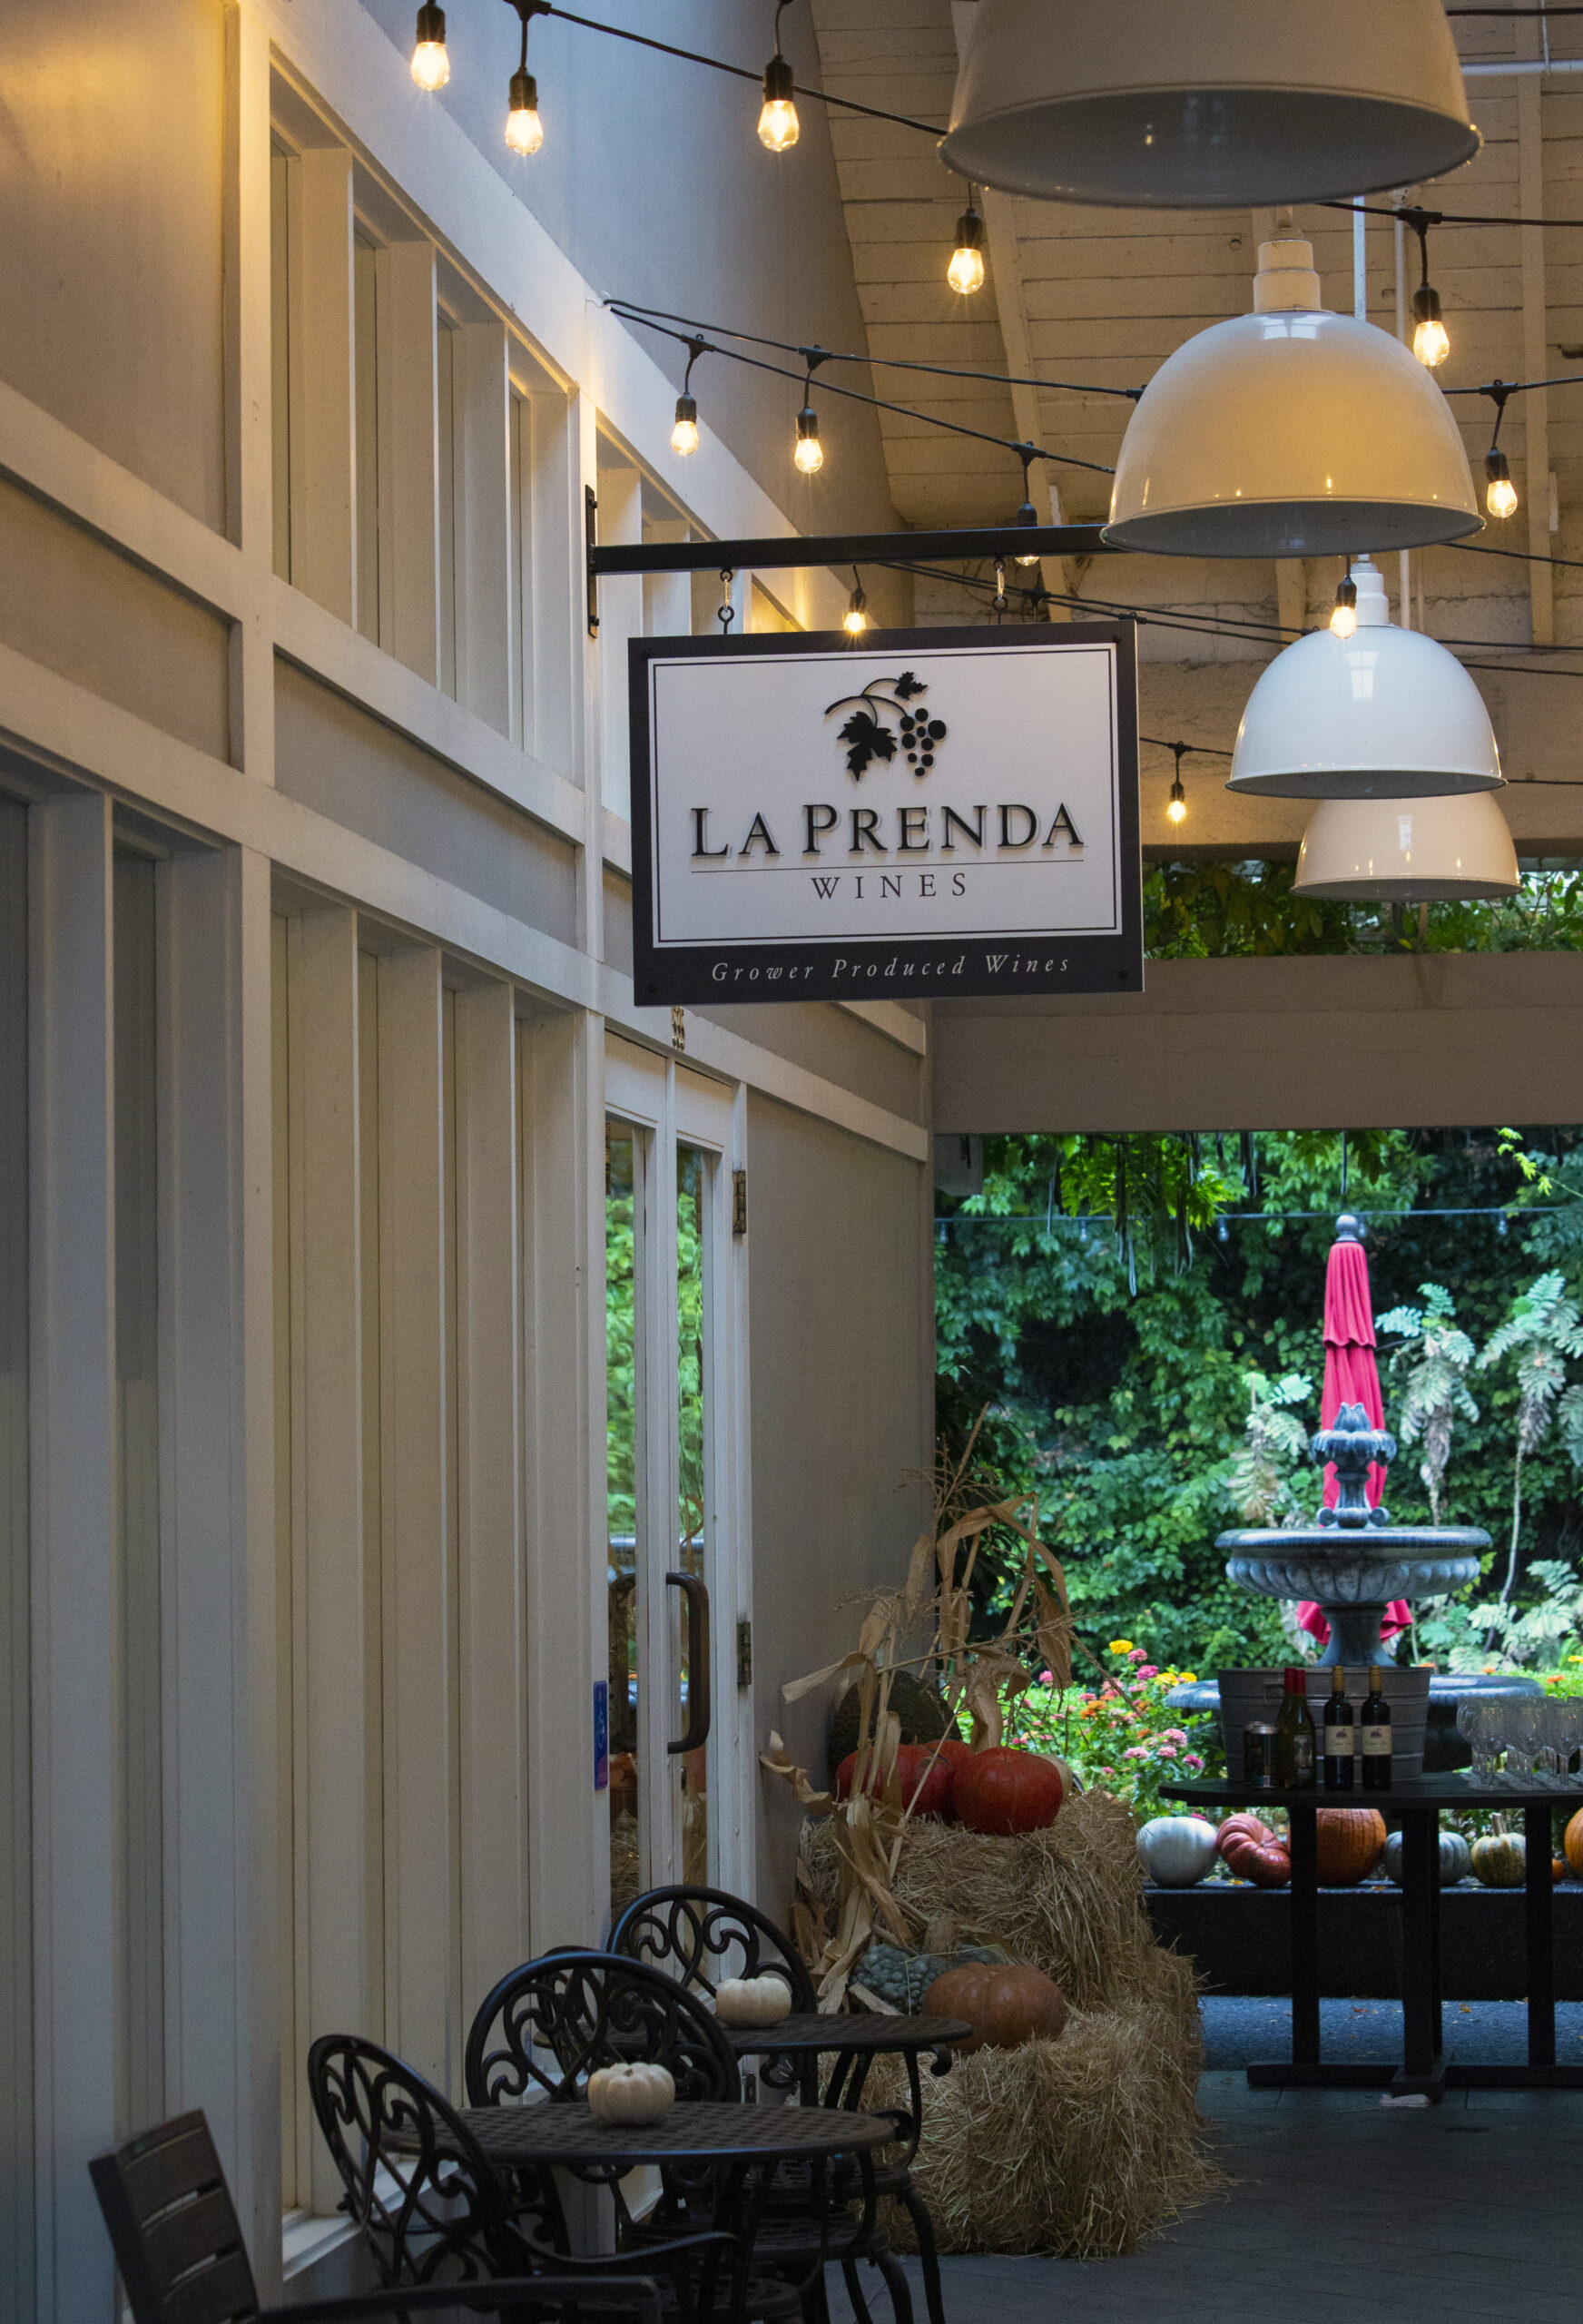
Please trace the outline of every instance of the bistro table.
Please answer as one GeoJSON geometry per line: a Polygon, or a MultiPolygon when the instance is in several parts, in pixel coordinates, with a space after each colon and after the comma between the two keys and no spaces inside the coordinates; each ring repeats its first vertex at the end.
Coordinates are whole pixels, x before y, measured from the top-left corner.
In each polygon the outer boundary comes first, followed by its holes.
{"type": "Polygon", "coordinates": [[[949,2070],[951,2050],[972,2038],[973,2027],[964,2020],[867,2012],[855,2014],[795,2013],[777,2022],[761,2025],[722,2024],[736,2054],[814,2063],[821,2053],[836,2057],[821,2102],[828,2107],[857,2108],[870,2065],[877,2055],[900,2054],[906,2058],[915,2112],[920,2103],[918,2061],[922,2053],[933,2052],[932,2073],[939,2077],[949,2070]]]}
{"type": "Polygon", "coordinates": [[[1273,1790],[1234,1780],[1180,1781],[1161,1787],[1165,1797],[1221,1812],[1240,1807],[1284,1808],[1290,1819],[1292,2059],[1249,2065],[1248,2083],[1263,2087],[1382,2087],[1438,2100],[1447,2088],[1583,2088],[1583,2065],[1556,2063],[1552,1847],[1552,1812],[1557,1806],[1583,1797],[1556,1785],[1482,1781],[1453,1773],[1408,1778],[1380,1793],[1273,1790]],[[1442,1809],[1519,1808],[1524,1812],[1528,2063],[1507,2065],[1447,2063],[1443,2053],[1440,1943],[1439,1817],[1442,1809]],[[1403,2062],[1327,2062],[1321,2060],[1316,1811],[1324,1807],[1388,1810],[1402,1817],[1403,2062]]]}

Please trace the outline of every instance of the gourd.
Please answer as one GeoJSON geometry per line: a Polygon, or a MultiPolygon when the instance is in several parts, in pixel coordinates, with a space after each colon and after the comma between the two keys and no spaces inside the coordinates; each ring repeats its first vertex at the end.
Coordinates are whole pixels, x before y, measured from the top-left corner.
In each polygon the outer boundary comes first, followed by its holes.
{"type": "Polygon", "coordinates": [[[1524,1885],[1526,1875],[1526,1843],[1523,1836],[1509,1834],[1503,1817],[1498,1813],[1493,1819],[1495,1830],[1474,1842],[1471,1851],[1471,1866],[1480,1883],[1492,1887],[1516,1887],[1524,1885]]]}
{"type": "Polygon", "coordinates": [[[1032,2039],[1057,2039],[1067,2024],[1067,2004],[1057,1985],[1042,1972],[1029,1965],[971,1963],[947,1971],[933,1981],[923,1998],[923,2016],[964,2019],[973,2027],[973,2039],[961,2046],[968,2052],[985,2046],[1010,2049],[1032,2039]]]}
{"type": "Polygon", "coordinates": [[[1219,1852],[1233,1874],[1263,1888],[1285,1886],[1290,1878],[1290,1856],[1287,1848],[1276,1839],[1275,1835],[1254,1816],[1243,1814],[1225,1820],[1218,1836],[1219,1852]]]}
{"type": "Polygon", "coordinates": [[[773,1971],[748,1977],[722,1980],[715,1994],[715,2014],[723,2024],[750,2026],[778,2024],[792,2012],[792,1994],[786,1979],[773,1971]]]}
{"type": "Polygon", "coordinates": [[[1357,1886],[1373,1870],[1387,1844],[1387,1832],[1382,1816],[1373,1808],[1321,1808],[1317,1814],[1317,1869],[1320,1881],[1326,1886],[1357,1886]]]}
{"type": "Polygon", "coordinates": [[[1010,1835],[1043,1829],[1054,1823],[1062,1803],[1064,1788],[1059,1771],[1048,1761],[1029,1751],[997,1747],[971,1755],[958,1766],[954,1776],[953,1795],[958,1819],[969,1829],[980,1834],[1010,1835]]]}
{"type": "Polygon", "coordinates": [[[1161,1887],[1188,1887],[1203,1879],[1216,1861],[1216,1829],[1202,1817],[1192,1816],[1161,1816],[1144,1824],[1137,1836],[1137,1851],[1145,1874],[1161,1887]]]}
{"type": "MultiPolygon", "coordinates": [[[[953,1762],[944,1755],[946,1747],[930,1745],[900,1745],[896,1757],[896,1772],[901,1806],[915,1817],[953,1821],[953,1762]]],[[[835,1787],[838,1798],[849,1797],[856,1775],[857,1753],[849,1754],[838,1769],[835,1787]]],[[[873,1797],[880,1797],[885,1788],[871,1757],[863,1788],[873,1797]]]]}
{"type": "MultiPolygon", "coordinates": [[[[1466,1877],[1470,1868],[1470,1849],[1466,1839],[1454,1830],[1443,1829],[1439,1834],[1440,1883],[1442,1887],[1455,1886],[1466,1877]]],[[[1382,1867],[1389,1878],[1399,1886],[1403,1886],[1403,1835],[1398,1830],[1388,1837],[1383,1852],[1382,1867]]]]}
{"type": "Polygon", "coordinates": [[[670,2072],[659,2063],[625,2063],[596,2070],[588,2079],[586,2095],[591,2111],[598,2120],[620,2126],[639,2126],[661,2120],[675,2101],[675,2083],[670,2072]]]}
{"type": "Polygon", "coordinates": [[[1583,1878],[1583,1807],[1568,1820],[1564,1836],[1563,1847],[1566,1860],[1575,1878],[1583,1878]]]}

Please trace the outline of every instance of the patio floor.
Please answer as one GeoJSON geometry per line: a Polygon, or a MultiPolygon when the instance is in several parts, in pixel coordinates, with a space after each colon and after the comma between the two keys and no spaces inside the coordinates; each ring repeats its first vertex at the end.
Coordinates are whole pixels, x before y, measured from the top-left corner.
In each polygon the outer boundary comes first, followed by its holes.
{"type": "MultiPolygon", "coordinates": [[[[1283,2003],[1211,2002],[1204,2012],[1211,2063],[1199,2094],[1233,2186],[1224,2199],[1200,2206],[1130,2259],[1081,2263],[1031,2258],[953,2258],[943,2262],[948,2324],[1040,2324],[1080,2315],[1086,2324],[1234,2324],[1291,2303],[1388,2316],[1396,2324],[1447,2324],[1518,2315],[1528,2324],[1577,2324],[1578,2296],[1570,2239],[1583,2164],[1583,2093],[1452,2093],[1440,2107],[1381,2106],[1379,2093],[1251,2093],[1238,2066],[1248,2056],[1282,2053],[1270,2031],[1286,2021],[1283,2003]]],[[[1520,2057],[1521,2009],[1513,2004],[1447,2005],[1448,2048],[1466,2058],[1520,2057]]],[[[1326,2054],[1388,2054],[1400,2018],[1391,2004],[1325,2004],[1326,2054]]],[[[1560,2054],[1578,2053],[1583,2007],[1558,2014],[1560,2054]]],[[[850,2324],[850,2312],[831,2273],[831,2324],[850,2324]]],[[[888,2324],[888,2304],[871,2278],[875,2324],[888,2324]]],[[[915,2265],[911,2263],[917,2324],[926,2319],[915,2265]]]]}

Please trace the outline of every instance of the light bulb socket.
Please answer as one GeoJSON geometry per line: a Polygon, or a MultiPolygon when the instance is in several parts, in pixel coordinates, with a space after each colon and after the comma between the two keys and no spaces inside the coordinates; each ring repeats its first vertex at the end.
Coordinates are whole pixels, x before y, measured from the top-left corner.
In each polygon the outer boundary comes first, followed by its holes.
{"type": "Polygon", "coordinates": [[[959,219],[956,232],[956,249],[958,252],[978,251],[981,250],[983,240],[983,221],[975,210],[970,209],[959,219]]]}
{"type": "Polygon", "coordinates": [[[1186,812],[1185,792],[1181,778],[1177,776],[1171,785],[1167,812],[1172,822],[1179,822],[1185,819],[1186,812]]]}
{"type": "Polygon", "coordinates": [[[536,77],[520,66],[511,76],[509,87],[509,110],[513,113],[536,113],[538,103],[536,77]]]}
{"type": "Polygon", "coordinates": [[[446,19],[443,8],[434,5],[423,5],[417,10],[416,42],[418,45],[430,44],[446,45],[446,19]]]}
{"type": "Polygon", "coordinates": [[[1414,291],[1412,297],[1412,312],[1416,323],[1441,322],[1442,319],[1440,294],[1431,284],[1423,283],[1414,291]]]}
{"type": "Polygon", "coordinates": [[[805,404],[799,412],[797,419],[797,435],[800,442],[817,442],[819,438],[819,424],[817,413],[811,405],[805,404]]]}
{"type": "Polygon", "coordinates": [[[1349,575],[1338,585],[1335,600],[1337,608],[1351,610],[1355,609],[1358,598],[1357,586],[1349,575]]]}
{"type": "Polygon", "coordinates": [[[779,53],[769,63],[763,74],[763,96],[765,103],[789,103],[794,102],[795,93],[794,76],[790,62],[779,53]]]}
{"type": "Polygon", "coordinates": [[[689,393],[683,393],[676,400],[674,418],[677,423],[697,424],[697,400],[689,393]]]}
{"type": "Polygon", "coordinates": [[[1492,446],[1486,453],[1484,460],[1484,473],[1488,483],[1509,481],[1509,467],[1506,454],[1498,447],[1492,446]]]}

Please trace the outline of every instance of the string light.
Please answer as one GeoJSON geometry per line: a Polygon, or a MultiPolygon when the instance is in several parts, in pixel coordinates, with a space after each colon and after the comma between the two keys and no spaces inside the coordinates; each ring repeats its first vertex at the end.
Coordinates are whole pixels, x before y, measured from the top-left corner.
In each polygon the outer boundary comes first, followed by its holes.
{"type": "Polygon", "coordinates": [[[1175,770],[1165,812],[1173,825],[1178,825],[1185,819],[1187,812],[1184,785],[1181,779],[1181,767],[1182,758],[1189,747],[1181,742],[1169,745],[1175,753],[1175,770]]]}
{"type": "Polygon", "coordinates": [[[1338,586],[1329,625],[1332,634],[1344,641],[1353,635],[1357,627],[1357,586],[1351,575],[1351,561],[1349,557],[1347,573],[1338,586]]]}
{"type": "Polygon", "coordinates": [[[505,134],[506,145],[520,155],[529,156],[539,152],[544,141],[544,130],[537,108],[536,80],[523,67],[513,74],[510,85],[510,105],[505,134]]]}
{"type": "Polygon", "coordinates": [[[443,8],[427,4],[418,9],[415,46],[410,64],[411,77],[418,87],[432,94],[444,87],[450,78],[450,65],[446,44],[446,26],[443,8]]]}
{"type": "Polygon", "coordinates": [[[697,450],[700,440],[696,402],[691,392],[691,376],[693,366],[700,355],[711,351],[704,340],[695,338],[688,341],[689,354],[681,393],[677,398],[671,443],[673,450],[680,456],[688,457],[697,450]]]}
{"type": "Polygon", "coordinates": [[[1415,322],[1411,352],[1427,368],[1437,369],[1450,352],[1450,340],[1442,320],[1440,295],[1428,280],[1427,231],[1430,225],[1442,222],[1440,213],[1413,208],[1402,210],[1397,213],[1420,237],[1421,281],[1411,300],[1415,322]]]}
{"type": "MultiPolygon", "coordinates": [[[[1036,527],[1038,520],[1029,495],[1028,476],[1030,462],[1037,454],[1035,446],[1028,444],[1018,448],[1022,460],[1024,496],[1014,522],[1020,527],[1036,527]]],[[[1037,553],[1018,555],[1014,561],[1019,567],[1027,568],[1037,566],[1040,561],[1037,553]]]]}
{"type": "Polygon", "coordinates": [[[985,279],[985,265],[982,251],[983,222],[976,209],[972,186],[969,182],[968,207],[958,222],[955,246],[947,271],[948,281],[952,290],[961,295],[970,295],[982,288],[985,279]]]}
{"type": "Polygon", "coordinates": [[[763,101],[756,130],[761,143],[768,151],[779,154],[796,145],[800,135],[800,123],[794,100],[795,90],[792,68],[781,52],[780,17],[789,0],[777,0],[775,21],[775,52],[763,74],[763,101]]]}
{"type": "Polygon", "coordinates": [[[794,462],[799,471],[807,476],[816,474],[822,467],[824,456],[819,435],[818,416],[811,404],[805,403],[797,418],[797,439],[794,453],[794,462]]]}
{"type": "Polygon", "coordinates": [[[1519,507],[1519,492],[1511,480],[1507,456],[1499,447],[1499,436],[1508,397],[1513,385],[1498,379],[1482,390],[1497,407],[1490,445],[1485,456],[1486,503],[1488,514],[1499,520],[1509,518],[1519,507]]]}
{"type": "Polygon", "coordinates": [[[856,566],[853,567],[854,586],[850,596],[848,610],[843,617],[842,625],[847,634],[854,637],[860,635],[868,626],[866,599],[856,566]]]}

